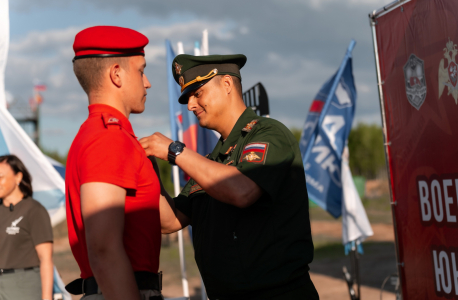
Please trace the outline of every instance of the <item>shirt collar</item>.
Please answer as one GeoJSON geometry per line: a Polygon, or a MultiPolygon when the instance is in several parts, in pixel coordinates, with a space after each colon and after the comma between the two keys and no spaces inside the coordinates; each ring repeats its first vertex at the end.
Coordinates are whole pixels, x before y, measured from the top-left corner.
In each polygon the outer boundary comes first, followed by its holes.
{"type": "Polygon", "coordinates": [[[234,146],[237,141],[241,135],[242,134],[242,130],[247,124],[255,119],[259,119],[259,116],[254,112],[252,108],[248,107],[242,114],[237,121],[226,140],[226,141],[223,142],[222,136],[220,139],[219,143],[223,144],[222,145],[219,151],[219,154],[226,154],[226,153],[229,149],[229,147],[234,146]]]}
{"type": "Polygon", "coordinates": [[[128,118],[118,110],[115,108],[111,106],[104,104],[93,104],[88,106],[89,112],[89,116],[93,115],[94,114],[102,114],[106,113],[111,115],[119,120],[120,120],[121,127],[125,129],[131,135],[136,138],[135,134],[134,134],[132,126],[128,118]]]}

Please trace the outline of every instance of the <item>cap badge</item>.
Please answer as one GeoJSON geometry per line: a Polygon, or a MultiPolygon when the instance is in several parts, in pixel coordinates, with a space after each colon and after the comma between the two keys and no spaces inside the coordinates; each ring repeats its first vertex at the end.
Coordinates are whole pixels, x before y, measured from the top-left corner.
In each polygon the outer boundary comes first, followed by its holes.
{"type": "Polygon", "coordinates": [[[183,87],[184,83],[184,79],[183,76],[180,76],[179,81],[180,86],[183,87]]]}
{"type": "Polygon", "coordinates": [[[179,65],[176,61],[175,63],[175,70],[176,74],[181,75],[181,73],[182,65],[179,65]]]}

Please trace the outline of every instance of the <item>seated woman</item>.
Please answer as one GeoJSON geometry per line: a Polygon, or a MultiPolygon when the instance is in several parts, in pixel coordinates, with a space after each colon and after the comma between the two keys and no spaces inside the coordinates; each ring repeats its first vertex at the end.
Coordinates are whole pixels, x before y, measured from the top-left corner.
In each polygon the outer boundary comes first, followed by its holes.
{"type": "Polygon", "coordinates": [[[31,182],[31,176],[20,159],[13,155],[0,156],[0,300],[31,300],[52,299],[53,275],[52,247],[53,237],[52,228],[49,215],[45,208],[38,202],[31,198],[33,193],[31,182]]]}

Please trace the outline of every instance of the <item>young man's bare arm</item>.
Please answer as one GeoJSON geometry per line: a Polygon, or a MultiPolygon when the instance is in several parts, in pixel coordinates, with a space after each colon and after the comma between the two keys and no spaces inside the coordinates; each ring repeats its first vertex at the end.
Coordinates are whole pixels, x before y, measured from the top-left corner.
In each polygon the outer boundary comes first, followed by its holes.
{"type": "Polygon", "coordinates": [[[124,208],[125,204],[126,190],[118,186],[106,183],[94,182],[81,185],[81,207],[84,224],[90,265],[99,286],[106,300],[136,299],[140,299],[140,294],[134,278],[133,270],[123,244],[124,220],[124,208]]]}
{"type": "Polygon", "coordinates": [[[153,167],[159,179],[161,185],[160,206],[161,232],[164,234],[172,233],[177,231],[189,225],[190,221],[188,217],[175,208],[174,201],[172,197],[168,193],[165,189],[162,183],[159,170],[156,159],[153,157],[149,157],[153,165],[153,167]]]}

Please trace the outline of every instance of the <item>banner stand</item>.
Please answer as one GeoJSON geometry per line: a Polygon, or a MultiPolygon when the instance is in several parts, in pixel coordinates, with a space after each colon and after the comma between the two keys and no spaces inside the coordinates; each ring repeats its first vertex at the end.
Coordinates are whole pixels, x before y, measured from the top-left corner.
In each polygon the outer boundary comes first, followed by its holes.
{"type": "Polygon", "coordinates": [[[358,252],[356,247],[351,250],[349,254],[351,263],[351,274],[345,266],[342,268],[344,280],[346,281],[348,287],[350,299],[353,300],[360,300],[361,298],[360,288],[361,284],[360,280],[359,263],[359,257],[358,252]],[[356,292],[354,287],[356,284],[356,292]]]}
{"type": "Polygon", "coordinates": [[[400,256],[399,253],[399,244],[396,220],[396,203],[393,198],[392,185],[392,181],[390,169],[390,156],[389,147],[392,143],[388,141],[385,108],[382,84],[384,84],[381,79],[380,64],[377,41],[377,35],[375,26],[377,25],[377,18],[386,13],[396,8],[405,3],[411,0],[397,0],[380,9],[374,11],[373,13],[369,14],[370,23],[373,40],[374,53],[379,97],[379,101],[381,113],[382,126],[383,130],[384,148],[386,163],[387,173],[389,185],[393,227],[394,228],[395,242],[396,265],[398,273],[399,287],[398,294],[396,295],[396,299],[402,299],[402,278],[403,274],[402,269],[404,263],[399,261],[400,256]]]}

